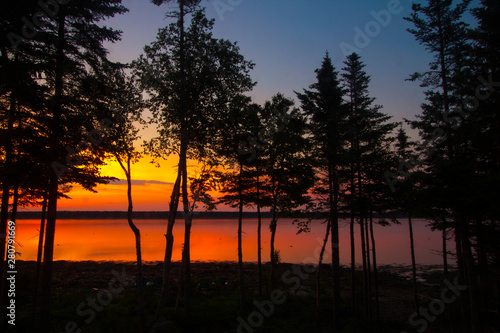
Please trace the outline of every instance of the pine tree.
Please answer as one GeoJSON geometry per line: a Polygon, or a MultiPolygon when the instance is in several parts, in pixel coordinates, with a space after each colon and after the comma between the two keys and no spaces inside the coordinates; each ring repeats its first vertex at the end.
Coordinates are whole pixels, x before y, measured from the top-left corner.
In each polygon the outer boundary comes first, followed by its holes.
{"type": "MultiPolygon", "coordinates": [[[[349,193],[346,199],[350,206],[351,214],[351,226],[354,222],[354,216],[358,215],[359,219],[364,275],[364,303],[365,315],[370,315],[372,311],[371,304],[371,274],[370,270],[371,262],[369,250],[370,240],[369,235],[373,228],[368,225],[373,223],[371,217],[373,212],[383,213],[386,208],[383,204],[389,194],[389,190],[382,176],[392,159],[391,144],[393,140],[390,135],[397,124],[390,122],[391,117],[381,112],[382,106],[374,104],[375,98],[369,96],[369,84],[371,79],[364,70],[365,65],[358,54],[354,53],[347,57],[342,75],[344,87],[346,94],[346,102],[349,112],[348,118],[347,149],[346,160],[347,164],[344,173],[344,178],[350,180],[348,185],[349,193]]],[[[376,267],[375,248],[372,248],[375,280],[376,280],[377,271],[376,267]]],[[[354,265],[351,261],[352,277],[354,277],[354,265]]],[[[352,232],[354,227],[351,227],[351,239],[353,239],[352,232]]],[[[378,300],[377,291],[374,299],[378,300]]],[[[378,287],[375,281],[375,292],[378,287]]],[[[371,237],[373,247],[374,237],[371,237]]],[[[351,240],[351,246],[355,245],[351,240]]]]}
{"type": "Polygon", "coordinates": [[[315,148],[316,164],[320,166],[318,172],[320,176],[318,191],[325,193],[327,198],[323,204],[328,212],[328,219],[327,224],[330,228],[332,254],[333,322],[338,325],[340,305],[340,274],[339,233],[338,224],[340,204],[340,180],[339,173],[343,165],[345,142],[346,138],[345,127],[347,119],[347,112],[342,99],[344,92],[340,84],[337,73],[327,52],[323,60],[321,68],[315,70],[317,82],[311,85],[309,90],[304,90],[304,93],[296,93],[301,102],[302,108],[308,119],[308,126],[315,148]]]}
{"type": "MultiPolygon", "coordinates": [[[[416,197],[416,191],[413,185],[413,182],[408,180],[407,182],[402,182],[397,188],[395,192],[396,200],[397,201],[396,205],[400,208],[402,213],[408,214],[408,221],[410,241],[410,246],[412,269],[412,279],[414,303],[417,312],[419,307],[419,302],[417,288],[416,263],[414,245],[414,240],[412,218],[416,204],[415,195],[416,197]]],[[[415,143],[412,142],[401,125],[397,135],[396,148],[399,161],[403,163],[414,159],[413,150],[415,143]]],[[[410,169],[406,171],[408,172],[414,171],[410,169]]]]}
{"type": "MultiPolygon", "coordinates": [[[[469,113],[469,117],[474,121],[471,126],[474,130],[471,136],[473,155],[477,158],[475,162],[478,171],[473,180],[470,197],[474,199],[474,220],[473,235],[476,239],[473,245],[477,254],[478,272],[479,301],[482,305],[487,304],[498,312],[500,308],[500,302],[491,299],[500,299],[500,292],[492,286],[499,284],[500,268],[500,249],[497,241],[500,236],[500,217],[498,188],[500,184],[500,118],[498,112],[500,105],[500,60],[497,50],[500,42],[500,23],[498,19],[500,12],[500,2],[496,0],[482,0],[480,6],[471,10],[479,25],[470,33],[475,45],[472,57],[474,61],[474,80],[471,84],[471,88],[467,95],[472,101],[477,101],[476,108],[469,113]],[[497,290],[493,296],[491,290],[497,290]]],[[[500,325],[498,320],[493,326],[500,325]]]]}
{"type": "Polygon", "coordinates": [[[309,200],[308,192],[314,183],[314,177],[310,155],[311,146],[305,131],[305,119],[298,109],[293,107],[294,102],[280,94],[276,94],[271,101],[266,101],[262,110],[265,142],[267,142],[262,153],[262,172],[265,176],[263,188],[268,190],[267,196],[270,200],[270,208],[272,216],[270,224],[271,237],[270,244],[271,278],[271,291],[275,288],[277,280],[276,271],[279,256],[279,252],[275,247],[276,234],[278,222],[281,217],[306,204],[309,200]]]}
{"type": "Polygon", "coordinates": [[[243,228],[242,224],[243,220],[243,208],[250,205],[255,201],[254,194],[252,190],[255,186],[255,173],[252,169],[252,165],[258,160],[255,158],[249,158],[242,146],[248,137],[252,137],[258,128],[260,121],[259,117],[260,107],[256,104],[251,104],[251,99],[246,96],[236,96],[229,105],[228,116],[225,123],[225,127],[221,130],[225,133],[221,138],[219,153],[224,161],[223,164],[231,169],[225,178],[226,182],[223,188],[220,192],[225,195],[219,199],[219,203],[229,204],[232,207],[238,208],[238,255],[239,279],[240,307],[243,309],[245,303],[244,290],[242,239],[243,228]]]}
{"type": "Polygon", "coordinates": [[[230,154],[234,155],[234,143],[238,141],[237,156],[232,156],[246,166],[246,173],[245,181],[248,185],[245,189],[245,204],[250,204],[256,208],[257,214],[257,252],[258,274],[258,289],[259,297],[263,295],[262,247],[262,222],[261,211],[262,207],[270,206],[269,192],[265,185],[266,176],[263,171],[263,155],[265,155],[270,136],[269,129],[265,127],[265,121],[268,117],[262,107],[256,104],[251,104],[243,109],[231,107],[230,118],[227,122],[232,128],[229,133],[239,133],[236,138],[231,135],[227,136],[222,146],[229,147],[230,154]]]}
{"type": "Polygon", "coordinates": [[[410,79],[421,81],[421,86],[429,88],[426,92],[427,103],[423,105],[423,113],[412,124],[413,128],[418,128],[426,146],[421,148],[420,152],[423,156],[426,187],[434,194],[434,201],[439,209],[448,211],[453,217],[453,227],[455,235],[457,260],[459,270],[460,282],[468,284],[469,314],[462,308],[463,327],[469,327],[474,332],[481,331],[482,322],[479,317],[475,262],[472,250],[470,222],[473,218],[476,207],[469,199],[478,188],[478,178],[476,158],[473,154],[472,138],[476,127],[474,116],[466,115],[472,108],[467,98],[477,85],[471,86],[473,81],[471,68],[473,62],[470,56],[472,48],[468,25],[461,20],[471,1],[465,0],[455,5],[449,0],[432,0],[425,6],[413,4],[413,12],[407,20],[415,25],[415,29],[408,30],[436,59],[429,64],[430,70],[425,73],[415,73],[410,79]],[[465,182],[458,184],[457,179],[464,179],[465,182]],[[466,322],[470,316],[470,325],[466,322]]]}
{"type": "MultiPolygon", "coordinates": [[[[97,122],[96,112],[99,108],[98,102],[88,99],[88,84],[107,66],[114,66],[106,58],[106,52],[102,45],[104,41],[115,41],[119,39],[119,32],[96,24],[100,20],[126,11],[119,1],[82,1],[53,7],[50,15],[43,18],[38,17],[37,26],[33,25],[27,28],[26,17],[34,18],[31,14],[39,12],[38,2],[2,4],[2,16],[2,28],[6,33],[2,34],[1,51],[2,66],[1,81],[2,93],[9,95],[11,110],[22,110],[18,119],[23,136],[17,144],[17,158],[33,153],[30,164],[31,170],[26,172],[23,180],[19,178],[15,186],[17,194],[14,201],[21,202],[23,193],[33,195],[26,191],[40,191],[40,196],[47,194],[47,223],[45,243],[42,292],[43,330],[48,332],[50,323],[50,294],[52,275],[52,261],[57,203],[68,183],[76,183],[91,191],[96,184],[108,182],[109,178],[101,177],[96,166],[103,163],[104,155],[102,149],[98,149],[100,138],[86,138],[86,134],[93,133],[97,122]]],[[[1,220],[5,219],[9,194],[3,196],[1,220]]],[[[8,192],[9,184],[4,182],[4,194],[8,192]]],[[[12,168],[11,161],[6,162],[7,168],[12,168]]],[[[13,152],[9,147],[8,154],[13,152]]]]}
{"type": "MultiPolygon", "coordinates": [[[[37,68],[36,59],[33,55],[33,40],[22,43],[12,43],[13,36],[21,34],[23,23],[22,18],[29,13],[34,12],[36,3],[3,2],[0,6],[0,107],[1,163],[1,175],[0,179],[2,193],[0,215],[0,295],[6,295],[4,289],[5,255],[10,192],[15,186],[15,180],[23,176],[18,168],[21,165],[15,165],[16,154],[21,152],[15,150],[21,147],[20,137],[21,131],[18,123],[25,122],[27,113],[35,113],[40,110],[40,105],[43,105],[43,91],[37,83],[33,74],[37,68]]],[[[30,130],[30,137],[37,132],[31,131],[31,126],[24,126],[23,134],[30,130]]],[[[0,304],[3,310],[3,296],[0,304]]],[[[32,140],[26,140],[27,145],[32,140]]],[[[44,133],[43,129],[40,133],[44,133]]]]}
{"type": "Polygon", "coordinates": [[[50,52],[46,56],[48,67],[43,69],[47,85],[51,90],[47,105],[51,116],[49,124],[49,155],[54,170],[51,170],[49,177],[46,232],[43,263],[42,290],[43,330],[48,332],[50,328],[50,298],[52,275],[52,264],[58,193],[58,187],[68,177],[90,189],[99,181],[98,170],[87,163],[96,163],[98,151],[90,149],[88,143],[85,150],[80,144],[84,137],[83,131],[91,132],[91,128],[96,124],[94,117],[89,118],[88,112],[99,108],[95,101],[85,100],[88,87],[86,84],[93,81],[106,66],[113,66],[106,58],[106,52],[103,46],[104,41],[118,41],[120,33],[109,28],[98,25],[99,20],[126,12],[119,0],[92,1],[88,0],[59,7],[57,15],[50,21],[41,33],[41,43],[50,52]],[[71,152],[66,151],[65,146],[73,148],[71,152]],[[89,169],[80,166],[89,165],[89,169]]]}

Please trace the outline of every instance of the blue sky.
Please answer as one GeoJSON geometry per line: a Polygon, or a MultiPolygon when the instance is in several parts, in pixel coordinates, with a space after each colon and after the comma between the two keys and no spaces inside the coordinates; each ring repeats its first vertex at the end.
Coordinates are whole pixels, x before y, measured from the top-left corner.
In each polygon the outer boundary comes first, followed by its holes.
{"type": "MultiPolygon", "coordinates": [[[[337,69],[342,69],[345,58],[340,46],[343,42],[356,47],[355,37],[360,29],[364,34],[368,26],[368,39],[357,41],[362,43],[359,52],[366,65],[365,71],[372,77],[370,89],[371,96],[377,98],[376,103],[384,106],[383,111],[392,116],[394,121],[400,121],[404,118],[414,118],[420,111],[420,105],[424,100],[423,90],[417,83],[404,81],[414,71],[426,71],[431,57],[406,30],[411,25],[402,19],[411,13],[411,2],[403,0],[317,0],[204,0],[201,4],[207,8],[207,16],[216,20],[214,30],[215,37],[237,41],[244,56],[257,64],[251,75],[258,83],[251,95],[254,101],[261,104],[279,92],[297,101],[294,91],[301,91],[315,81],[315,69],[319,67],[327,49],[337,69]],[[396,14],[391,14],[390,23],[385,15],[383,24],[378,23],[371,12],[380,13],[384,10],[388,11],[389,4],[396,14]],[[216,4],[224,7],[214,8],[216,4]]],[[[164,17],[170,6],[157,7],[148,0],[124,0],[123,4],[130,10],[127,14],[109,20],[106,25],[123,31],[122,40],[115,44],[107,44],[111,59],[127,63],[137,58],[142,52],[144,46],[153,42],[159,29],[173,21],[164,17]]],[[[134,186],[135,210],[165,210],[170,191],[164,187],[175,180],[177,159],[173,157],[162,163],[162,168],[155,168],[146,157],[134,166],[133,177],[138,180],[134,186]]],[[[80,210],[84,209],[99,210],[126,210],[126,187],[119,183],[99,187],[97,196],[80,189],[71,193],[73,200],[61,200],[59,206],[64,210],[80,210]]],[[[123,174],[117,163],[110,163],[103,172],[121,178],[123,174]]],[[[155,135],[153,127],[142,133],[144,140],[155,135]]],[[[416,138],[416,133],[412,130],[411,135],[416,138]]]]}
{"type": "MultiPolygon", "coordinates": [[[[340,47],[342,43],[356,46],[355,36],[358,36],[359,53],[366,65],[365,71],[372,77],[370,90],[372,97],[378,98],[376,103],[384,106],[384,112],[393,116],[396,121],[413,117],[420,112],[420,105],[423,101],[423,90],[417,83],[405,81],[414,71],[425,71],[431,58],[406,30],[411,25],[402,19],[411,13],[411,1],[403,0],[204,0],[201,4],[207,8],[207,16],[215,19],[214,36],[238,42],[242,54],[257,65],[250,75],[258,83],[251,95],[256,103],[262,103],[279,92],[297,101],[294,91],[301,91],[315,81],[314,70],[320,66],[327,49],[337,69],[342,69],[345,57],[340,47]],[[381,14],[382,22],[377,21],[373,13],[381,14]],[[363,32],[365,37],[359,37],[359,31],[363,32]]],[[[142,53],[143,46],[155,40],[158,29],[170,23],[172,19],[165,17],[165,13],[174,5],[157,7],[146,0],[124,0],[123,3],[131,12],[110,20],[105,24],[123,31],[123,40],[109,47],[111,58],[117,61],[130,62],[142,53]]]]}

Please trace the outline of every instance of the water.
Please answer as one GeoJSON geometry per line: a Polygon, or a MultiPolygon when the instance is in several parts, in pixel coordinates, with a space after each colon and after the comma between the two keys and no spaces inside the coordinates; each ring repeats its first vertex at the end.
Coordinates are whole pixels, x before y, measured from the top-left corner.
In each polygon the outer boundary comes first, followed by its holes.
{"type": "MultiPolygon", "coordinates": [[[[56,229],[54,259],[75,261],[94,260],[135,261],[135,238],[125,219],[109,220],[97,220],[57,220],[56,229]]],[[[237,261],[237,221],[233,219],[194,219],[191,238],[191,257],[193,261],[237,261]]],[[[316,262],[325,232],[326,225],[314,220],[311,225],[311,232],[297,235],[297,226],[292,224],[292,219],[280,219],[278,223],[275,248],[280,251],[280,257],[283,262],[297,263],[316,262]]],[[[408,225],[406,220],[401,220],[402,224],[383,227],[377,224],[374,227],[377,256],[377,264],[382,265],[407,265],[411,263],[408,225]]],[[[414,226],[416,260],[419,265],[438,265],[442,263],[442,257],[439,252],[441,248],[441,234],[430,230],[425,220],[415,219],[414,226]]],[[[164,258],[166,224],[166,220],[134,220],[141,231],[142,243],[142,255],[144,261],[158,261],[164,258]]],[[[16,250],[22,255],[17,259],[28,260],[36,260],[36,255],[39,231],[39,220],[18,220],[16,227],[16,250]]],[[[257,219],[244,219],[243,224],[243,260],[251,262],[257,262],[257,219]]],[[[340,242],[341,264],[348,265],[350,260],[349,220],[340,220],[340,242]]],[[[180,260],[184,233],[183,220],[178,220],[174,228],[174,241],[173,260],[180,260]]],[[[270,238],[269,219],[262,219],[262,257],[264,262],[269,261],[270,256],[269,243],[270,238]]],[[[361,263],[359,236],[359,225],[356,225],[355,231],[357,263],[361,263]]],[[[328,251],[325,256],[325,262],[330,262],[328,251]]],[[[326,249],[330,249],[329,241],[326,249]]]]}

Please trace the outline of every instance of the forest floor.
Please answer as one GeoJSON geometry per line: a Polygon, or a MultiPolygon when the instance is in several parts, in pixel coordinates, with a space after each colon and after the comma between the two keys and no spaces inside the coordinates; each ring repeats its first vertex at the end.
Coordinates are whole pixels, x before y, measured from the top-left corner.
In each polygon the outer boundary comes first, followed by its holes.
{"type": "MultiPolygon", "coordinates": [[[[256,263],[244,263],[245,306],[241,309],[239,301],[238,264],[233,262],[194,262],[191,267],[192,301],[190,316],[186,315],[183,306],[183,297],[177,297],[181,272],[181,263],[174,262],[172,271],[168,302],[163,323],[155,332],[240,332],[244,333],[263,332],[332,332],[331,269],[329,265],[321,266],[320,285],[321,290],[319,320],[317,320],[315,271],[309,266],[280,263],[278,267],[276,287],[271,291],[268,286],[270,280],[270,264],[263,264],[264,288],[262,297],[258,297],[258,267],[256,263]]],[[[136,265],[132,262],[86,261],[82,262],[56,261],[54,265],[52,296],[52,332],[124,332],[140,332],[136,290],[136,265]]],[[[338,332],[414,332],[425,327],[428,332],[446,332],[447,323],[457,321],[456,304],[450,304],[446,311],[431,308],[432,321],[417,317],[410,318],[415,311],[413,298],[410,266],[381,266],[378,273],[379,319],[372,312],[372,319],[365,319],[363,308],[363,271],[356,271],[356,313],[351,310],[351,272],[346,266],[341,269],[341,295],[342,301],[338,332]]],[[[34,311],[34,280],[36,265],[34,261],[17,261],[16,300],[17,308],[16,326],[8,329],[13,332],[36,332],[40,318],[34,311]]],[[[419,286],[418,291],[421,304],[426,307],[435,299],[439,299],[447,286],[440,267],[432,266],[419,267],[419,286]]],[[[143,268],[147,324],[151,324],[161,288],[162,262],[145,262],[143,268]]],[[[454,272],[450,272],[450,280],[452,284],[454,272]]],[[[374,308],[375,297],[371,300],[374,308]]]]}

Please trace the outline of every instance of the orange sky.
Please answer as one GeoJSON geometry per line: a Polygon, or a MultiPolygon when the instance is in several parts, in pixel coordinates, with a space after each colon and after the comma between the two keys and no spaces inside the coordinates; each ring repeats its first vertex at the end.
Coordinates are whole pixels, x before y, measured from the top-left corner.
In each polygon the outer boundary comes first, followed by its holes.
{"type": "MultiPolygon", "coordinates": [[[[173,156],[172,158],[162,163],[160,168],[155,167],[150,161],[149,157],[144,158],[132,166],[132,179],[134,180],[132,190],[134,210],[139,211],[159,211],[168,210],[168,201],[176,175],[177,157],[173,156]]],[[[67,193],[72,199],[63,199],[58,201],[58,210],[73,211],[89,210],[94,211],[123,211],[127,210],[127,187],[124,180],[125,176],[120,166],[116,161],[112,161],[102,169],[102,174],[115,177],[122,181],[105,185],[99,185],[96,189],[98,193],[93,193],[85,190],[78,186],[74,186],[71,192],[67,193]]]]}
{"type": "MultiPolygon", "coordinates": [[[[151,157],[144,157],[137,163],[132,166],[132,176],[133,182],[132,191],[133,207],[134,211],[168,211],[168,203],[177,174],[177,170],[178,156],[173,156],[169,159],[161,163],[161,167],[157,168],[154,164],[150,163],[151,157]]],[[[120,181],[104,185],[100,185],[95,188],[97,193],[90,192],[77,185],[67,194],[72,199],[62,199],[58,201],[58,211],[126,211],[128,203],[127,200],[127,190],[126,179],[123,171],[117,162],[113,160],[109,164],[102,168],[102,175],[117,177],[120,181]]],[[[192,161],[188,161],[188,174],[192,174],[198,170],[196,162],[192,161]]],[[[221,205],[218,209],[224,211],[232,210],[231,208],[221,205]]],[[[199,204],[197,210],[199,211],[205,209],[199,204]]],[[[31,208],[28,210],[39,210],[39,208],[31,208]]],[[[213,196],[217,193],[211,193],[213,196]]]]}

